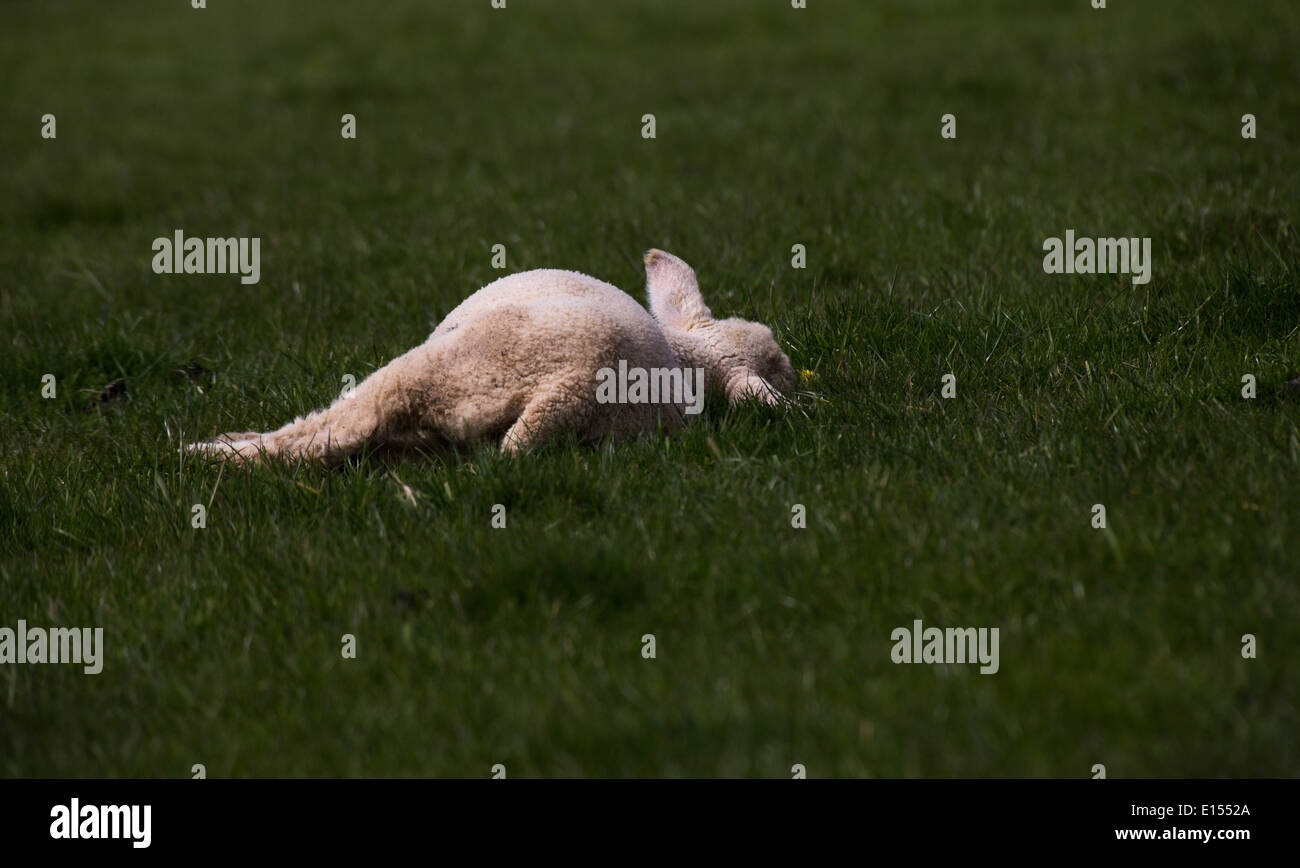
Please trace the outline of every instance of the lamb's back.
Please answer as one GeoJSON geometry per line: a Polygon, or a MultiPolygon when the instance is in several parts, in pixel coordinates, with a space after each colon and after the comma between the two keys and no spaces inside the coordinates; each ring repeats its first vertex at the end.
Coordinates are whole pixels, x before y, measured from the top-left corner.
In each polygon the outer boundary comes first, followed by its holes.
{"type": "Polygon", "coordinates": [[[424,345],[409,352],[410,381],[418,381],[431,408],[429,417],[461,439],[501,431],[515,423],[525,409],[541,400],[551,402],[568,417],[566,424],[588,437],[647,430],[663,412],[680,421],[681,407],[673,405],[623,405],[598,402],[596,387],[602,369],[618,370],[620,361],[631,367],[669,369],[678,365],[674,352],[654,318],[630,296],[615,287],[581,273],[559,270],[540,270],[511,275],[480,289],[447,315],[424,345]]]}
{"type": "MultiPolygon", "coordinates": [[[[607,316],[612,317],[637,331],[660,331],[656,321],[635,299],[615,286],[580,272],[556,269],[539,269],[506,276],[485,286],[470,296],[448,314],[431,334],[437,337],[459,327],[471,319],[489,315],[505,306],[525,303],[534,309],[545,308],[549,302],[555,302],[557,307],[569,311],[580,310],[587,305],[573,305],[574,301],[580,300],[594,306],[607,316]]],[[[572,327],[582,329],[582,321],[574,321],[572,327]]]]}

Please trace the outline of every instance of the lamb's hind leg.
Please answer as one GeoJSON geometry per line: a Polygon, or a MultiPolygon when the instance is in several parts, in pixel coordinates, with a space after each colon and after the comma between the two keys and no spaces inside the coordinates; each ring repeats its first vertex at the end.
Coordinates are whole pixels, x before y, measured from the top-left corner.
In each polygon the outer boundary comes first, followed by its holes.
{"type": "Polygon", "coordinates": [[[413,420],[412,391],[409,387],[412,378],[409,354],[376,371],[347,395],[339,398],[327,408],[310,413],[274,431],[221,436],[215,440],[190,445],[193,451],[247,462],[274,455],[336,463],[358,452],[368,444],[379,445],[406,434],[413,420]]]}
{"type": "Polygon", "coordinates": [[[532,398],[503,437],[501,451],[506,454],[514,455],[568,431],[583,432],[589,413],[588,405],[574,388],[556,387],[532,398]]]}

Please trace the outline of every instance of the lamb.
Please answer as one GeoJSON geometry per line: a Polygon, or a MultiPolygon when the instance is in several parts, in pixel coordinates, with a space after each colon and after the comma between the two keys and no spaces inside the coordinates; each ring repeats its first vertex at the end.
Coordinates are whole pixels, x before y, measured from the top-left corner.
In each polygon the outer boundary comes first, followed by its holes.
{"type": "Polygon", "coordinates": [[[481,288],[447,315],[426,342],[388,363],[330,405],[271,432],[229,433],[186,447],[197,453],[244,463],[271,456],[336,463],[367,448],[437,441],[464,444],[499,436],[502,453],[513,454],[573,431],[583,441],[629,438],[657,428],[677,429],[688,421],[680,395],[657,403],[602,403],[595,398],[598,373],[625,360],[627,367],[703,369],[708,386],[723,391],[732,403],[751,398],[776,405],[795,388],[794,369],[767,326],[739,318],[715,319],[703,299],[693,269],[682,260],[657,248],[644,255],[649,311],[615,286],[575,271],[543,269],[509,275],[481,288]]]}

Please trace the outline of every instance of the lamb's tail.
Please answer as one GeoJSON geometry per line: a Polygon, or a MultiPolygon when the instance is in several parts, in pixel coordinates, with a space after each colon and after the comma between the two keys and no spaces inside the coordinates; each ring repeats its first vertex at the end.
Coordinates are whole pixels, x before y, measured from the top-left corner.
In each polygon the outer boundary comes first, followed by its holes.
{"type": "Polygon", "coordinates": [[[398,438],[412,427],[412,403],[409,390],[405,388],[401,371],[396,360],[372,374],[328,407],[308,414],[274,431],[227,433],[207,441],[190,444],[186,448],[192,452],[249,464],[271,456],[337,463],[358,452],[368,444],[379,445],[398,438]]]}

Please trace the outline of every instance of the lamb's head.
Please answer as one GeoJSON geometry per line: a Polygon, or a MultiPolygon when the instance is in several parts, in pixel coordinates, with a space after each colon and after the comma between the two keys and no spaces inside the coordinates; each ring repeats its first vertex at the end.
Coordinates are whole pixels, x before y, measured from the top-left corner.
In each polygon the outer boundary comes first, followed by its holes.
{"type": "Polygon", "coordinates": [[[772,404],[778,403],[782,393],[791,394],[796,383],[793,367],[767,326],[739,318],[715,319],[703,299],[693,270],[682,260],[661,250],[650,250],[645,257],[647,291],[650,309],[683,365],[704,367],[709,380],[723,388],[732,403],[748,397],[755,397],[772,404]]]}

